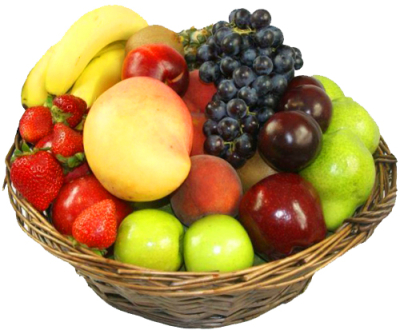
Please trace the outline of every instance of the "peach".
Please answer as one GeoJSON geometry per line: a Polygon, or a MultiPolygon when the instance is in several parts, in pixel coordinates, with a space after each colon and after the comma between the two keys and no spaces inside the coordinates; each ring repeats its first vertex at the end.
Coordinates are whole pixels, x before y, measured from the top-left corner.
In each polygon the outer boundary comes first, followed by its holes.
{"type": "Polygon", "coordinates": [[[204,154],[204,144],[206,137],[203,132],[203,126],[205,122],[207,119],[203,113],[191,113],[193,124],[193,143],[192,150],[190,156],[194,156],[204,154]]]}
{"type": "Polygon", "coordinates": [[[222,159],[214,156],[206,155],[200,155],[191,157],[192,165],[190,172],[187,178],[179,189],[172,194],[171,199],[171,204],[175,214],[185,225],[189,226],[197,220],[208,215],[217,214],[229,215],[233,217],[237,215],[240,201],[242,196],[242,188],[240,180],[235,170],[229,163],[222,159]]]}
{"type": "Polygon", "coordinates": [[[122,199],[132,201],[151,201],[163,198],[171,193],[181,185],[188,175],[191,164],[189,155],[192,147],[193,129],[191,115],[182,99],[168,86],[156,79],[147,77],[136,77],[124,80],[115,85],[100,96],[93,105],[88,115],[84,128],[84,146],[87,160],[92,171],[101,184],[112,194],[122,199]]]}
{"type": "Polygon", "coordinates": [[[204,82],[200,79],[198,70],[190,71],[189,80],[189,85],[185,95],[183,97],[184,101],[188,107],[190,112],[200,112],[204,113],[207,105],[211,100],[213,96],[217,91],[216,87],[213,83],[209,84],[204,82]]]}

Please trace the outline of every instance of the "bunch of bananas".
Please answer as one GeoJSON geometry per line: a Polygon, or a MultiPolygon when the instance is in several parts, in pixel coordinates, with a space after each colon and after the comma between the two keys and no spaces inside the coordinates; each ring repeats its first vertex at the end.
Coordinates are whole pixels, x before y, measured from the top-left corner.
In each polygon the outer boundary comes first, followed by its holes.
{"type": "Polygon", "coordinates": [[[44,104],[49,94],[58,95],[70,93],[85,100],[89,108],[101,93],[120,81],[122,65],[125,55],[125,43],[133,34],[148,25],[146,21],[136,13],[129,9],[121,6],[114,5],[112,6],[104,6],[86,14],[76,21],[66,33],[59,43],[50,48],[30,72],[23,87],[21,98],[24,107],[30,107],[44,104]]]}

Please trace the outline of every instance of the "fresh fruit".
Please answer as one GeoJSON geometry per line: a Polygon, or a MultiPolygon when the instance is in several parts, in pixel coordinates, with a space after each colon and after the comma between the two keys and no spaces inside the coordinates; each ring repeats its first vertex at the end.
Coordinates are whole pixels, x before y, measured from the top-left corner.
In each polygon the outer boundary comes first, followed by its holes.
{"type": "Polygon", "coordinates": [[[53,117],[53,121],[57,123],[63,123],[73,128],[77,126],[81,122],[84,115],[87,109],[87,105],[85,101],[73,95],[66,94],[55,97],[52,101],[51,111],[53,117]]]}
{"type": "Polygon", "coordinates": [[[288,90],[301,86],[306,85],[312,85],[320,88],[325,91],[325,89],[323,85],[320,81],[313,77],[307,76],[301,75],[303,76],[297,76],[291,80],[291,81],[288,85],[288,90]]]}
{"type": "Polygon", "coordinates": [[[204,154],[204,143],[206,138],[203,132],[203,126],[206,119],[205,115],[202,113],[195,113],[191,113],[193,124],[193,142],[192,149],[190,154],[191,158],[193,156],[200,155],[204,154]]]}
{"type": "Polygon", "coordinates": [[[279,111],[290,111],[297,110],[302,111],[311,116],[317,121],[321,128],[322,132],[326,132],[330,123],[332,115],[332,103],[325,91],[318,87],[311,85],[304,85],[288,90],[282,97],[279,107],[279,111]]]}
{"type": "Polygon", "coordinates": [[[122,71],[122,80],[133,77],[151,77],[160,80],[180,95],[183,96],[188,88],[189,80],[189,74],[187,65],[182,55],[180,55],[174,48],[161,44],[154,45],[145,45],[134,49],[127,55],[124,61],[122,71]]]}
{"type": "Polygon", "coordinates": [[[349,129],[353,134],[357,135],[371,153],[375,152],[379,144],[380,138],[380,133],[379,128],[373,119],[363,107],[356,102],[349,98],[338,98],[333,101],[333,114],[331,123],[326,133],[330,133],[342,129],[349,129]]]}
{"type": "Polygon", "coordinates": [[[95,248],[101,250],[106,249],[111,246],[115,242],[117,235],[117,231],[116,210],[114,202],[110,199],[106,199],[95,204],[83,211],[75,220],[72,227],[72,233],[74,238],[80,243],[85,245],[90,248],[95,248]]]}
{"type": "Polygon", "coordinates": [[[237,216],[240,199],[242,195],[242,188],[239,177],[234,169],[225,161],[219,158],[208,155],[199,155],[191,158],[192,166],[189,175],[182,185],[174,192],[171,198],[171,205],[176,215],[185,225],[189,226],[195,221],[205,216],[213,214],[223,214],[233,216],[237,216]]]}
{"type": "Polygon", "coordinates": [[[95,175],[106,189],[119,198],[132,201],[148,201],[160,199],[168,195],[178,188],[186,178],[190,169],[190,160],[189,155],[192,147],[193,133],[193,126],[190,114],[182,99],[170,88],[156,79],[145,77],[135,77],[120,82],[101,95],[93,105],[86,120],[84,132],[84,144],[86,157],[90,167],[95,175]]]}
{"type": "Polygon", "coordinates": [[[354,133],[347,129],[342,129],[329,134],[325,134],[323,140],[323,146],[320,154],[314,162],[300,173],[307,181],[311,182],[321,197],[322,204],[325,221],[329,230],[335,230],[340,227],[344,220],[353,215],[356,209],[364,203],[368,198],[373,188],[375,179],[375,167],[373,158],[370,152],[359,138],[354,133]]]}
{"type": "Polygon", "coordinates": [[[51,57],[47,68],[45,84],[47,91],[54,95],[61,95],[66,93],[70,89],[89,63],[99,51],[109,44],[119,40],[128,40],[134,33],[147,26],[147,22],[137,14],[131,10],[122,6],[112,5],[114,6],[103,6],[84,15],[77,21],[69,29],[58,44],[51,57]]]}
{"type": "Polygon", "coordinates": [[[316,75],[312,76],[316,79],[323,85],[326,92],[329,97],[332,101],[338,98],[345,97],[344,93],[343,92],[339,86],[333,81],[328,78],[322,76],[316,75]]]}
{"type": "Polygon", "coordinates": [[[81,133],[74,130],[67,126],[62,123],[56,123],[54,127],[53,137],[51,151],[61,163],[65,164],[67,168],[73,168],[80,165],[84,159],[83,138],[81,133]]]}
{"type": "Polygon", "coordinates": [[[253,247],[249,237],[242,225],[235,219],[229,216],[223,215],[211,215],[199,220],[190,227],[187,231],[184,238],[184,257],[186,269],[190,271],[198,272],[209,271],[230,272],[245,269],[252,266],[254,257],[253,247]]]}
{"type": "Polygon", "coordinates": [[[183,245],[184,228],[180,222],[172,215],[162,211],[149,209],[134,212],[125,218],[118,230],[118,234],[114,249],[114,253],[115,259],[124,263],[132,264],[137,266],[164,271],[176,271],[181,267],[183,259],[182,253],[183,245]]]}
{"type": "Polygon", "coordinates": [[[27,109],[24,113],[20,120],[19,125],[19,131],[22,137],[26,142],[34,144],[51,133],[53,128],[52,116],[49,108],[42,106],[38,106],[36,107],[32,107],[27,109]]]}
{"type": "Polygon", "coordinates": [[[318,194],[311,184],[297,174],[289,173],[278,173],[264,179],[252,187],[244,196],[240,205],[240,220],[251,238],[257,252],[271,259],[278,259],[295,253],[324,239],[327,231],[318,194]]]}
{"type": "Polygon", "coordinates": [[[184,48],[182,43],[178,34],[162,26],[158,25],[151,25],[153,26],[148,26],[133,34],[127,41],[125,51],[126,55],[131,51],[135,49],[144,45],[155,44],[163,44],[169,46],[173,48],[183,56],[184,56],[184,48]]]}
{"type": "Polygon", "coordinates": [[[254,185],[263,179],[278,172],[267,164],[265,162],[261,157],[257,150],[255,155],[247,161],[245,165],[241,168],[237,170],[239,176],[241,181],[244,194],[254,185]]]}
{"type": "Polygon", "coordinates": [[[47,51],[30,72],[23,86],[21,95],[21,99],[22,105],[26,108],[38,106],[41,106],[45,103],[48,96],[48,93],[45,87],[45,80],[48,64],[51,57],[54,51],[55,45],[47,51]]]}
{"type": "Polygon", "coordinates": [[[262,157],[269,165],[278,170],[289,172],[298,172],[312,163],[319,154],[322,146],[322,132],[320,127],[316,121],[310,116],[301,111],[287,111],[274,114],[262,128],[259,134],[259,142],[258,149],[262,157]]]}
{"type": "Polygon", "coordinates": [[[47,209],[52,201],[57,197],[63,183],[63,171],[60,165],[54,157],[50,153],[43,151],[39,151],[31,153],[25,151],[18,156],[12,164],[11,169],[11,180],[15,188],[28,202],[32,204],[34,208],[40,211],[43,211],[47,209]]]}
{"type": "Polygon", "coordinates": [[[202,63],[199,70],[199,77],[207,83],[214,82],[217,87],[217,93],[209,104],[211,111],[206,112],[209,119],[219,123],[219,134],[208,132],[208,126],[204,130],[208,140],[205,144],[214,145],[216,140],[221,144],[220,137],[225,148],[212,148],[212,155],[223,158],[236,168],[243,166],[254,154],[259,129],[275,111],[278,102],[294,75],[295,70],[299,70],[303,66],[302,54],[297,48],[293,48],[283,44],[283,36],[282,31],[271,25],[271,16],[267,10],[258,10],[252,14],[243,8],[232,12],[230,16],[230,24],[222,21],[214,25],[211,37],[197,49],[197,62],[202,63]],[[223,104],[216,105],[217,100],[226,104],[226,111],[220,111],[216,117],[215,113],[222,108],[223,104]],[[237,151],[236,145],[247,145],[242,151],[237,151]],[[213,135],[220,135],[219,139],[213,135]]]}
{"type": "Polygon", "coordinates": [[[36,149],[47,149],[51,150],[53,139],[53,131],[52,133],[44,137],[37,142],[35,146],[36,149]]]}
{"type": "Polygon", "coordinates": [[[179,33],[180,40],[184,47],[184,56],[190,70],[198,69],[199,65],[197,61],[197,51],[200,46],[206,42],[208,38],[212,35],[213,25],[201,29],[197,29],[193,27],[187,30],[184,30],[179,33]]]}
{"type": "Polygon", "coordinates": [[[204,113],[207,105],[211,100],[213,96],[217,91],[215,85],[212,83],[205,83],[200,79],[198,70],[194,70],[189,73],[189,85],[187,90],[183,98],[190,112],[199,112],[204,113]]]}
{"type": "Polygon", "coordinates": [[[82,99],[86,102],[88,108],[90,108],[95,100],[105,91],[117,83],[121,80],[121,75],[122,65],[125,57],[124,44],[119,42],[119,48],[110,50],[93,59],[84,70],[75,83],[70,93],[73,95],[82,99]]]}
{"type": "Polygon", "coordinates": [[[83,162],[82,164],[74,168],[69,172],[66,173],[64,177],[64,184],[67,183],[68,183],[76,179],[90,174],[91,172],[87,162],[83,162]]]}
{"type": "Polygon", "coordinates": [[[132,212],[132,208],[130,204],[115,197],[110,194],[107,191],[93,175],[86,175],[64,184],[54,202],[51,210],[53,223],[55,227],[61,234],[68,235],[72,235],[72,227],[73,223],[80,213],[86,209],[99,202],[110,198],[114,203],[116,208],[116,214],[117,224],[119,225],[126,216],[132,212]]]}

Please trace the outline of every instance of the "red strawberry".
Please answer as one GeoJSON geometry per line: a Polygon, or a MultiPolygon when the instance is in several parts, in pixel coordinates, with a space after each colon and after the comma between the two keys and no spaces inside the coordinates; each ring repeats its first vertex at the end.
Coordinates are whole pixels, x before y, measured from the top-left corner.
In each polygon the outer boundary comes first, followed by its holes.
{"type": "Polygon", "coordinates": [[[79,242],[91,248],[96,248],[102,250],[108,248],[115,242],[117,235],[117,231],[116,210],[114,202],[109,199],[98,202],[85,210],[76,218],[73,224],[72,231],[73,237],[79,242]]]}
{"type": "Polygon", "coordinates": [[[35,147],[36,149],[49,148],[51,149],[52,145],[53,138],[53,134],[49,134],[51,135],[48,135],[39,140],[40,141],[36,143],[35,147]]]}
{"type": "Polygon", "coordinates": [[[85,101],[75,96],[66,94],[54,98],[53,103],[51,110],[53,117],[54,122],[63,123],[73,128],[78,125],[81,121],[84,114],[87,110],[87,106],[85,101]]]}
{"type": "Polygon", "coordinates": [[[79,166],[75,168],[71,171],[66,174],[64,178],[64,183],[68,183],[76,179],[87,175],[91,173],[90,167],[86,161],[79,166]]]}
{"type": "Polygon", "coordinates": [[[63,184],[63,171],[61,166],[51,154],[45,151],[39,151],[32,154],[22,153],[22,155],[16,158],[11,167],[11,180],[14,186],[22,195],[29,202],[39,211],[43,211],[47,209],[52,201],[56,198],[63,184]]]}
{"type": "Polygon", "coordinates": [[[60,155],[66,158],[71,157],[78,153],[82,153],[84,149],[83,146],[83,139],[82,134],[76,131],[61,123],[56,123],[54,127],[52,146],[52,150],[53,154],[57,156],[60,155]]]}
{"type": "Polygon", "coordinates": [[[52,117],[51,113],[49,108],[42,106],[38,106],[36,107],[28,108],[23,115],[20,120],[19,125],[19,130],[21,135],[24,140],[30,143],[34,144],[44,137],[50,134],[53,128],[52,117]]]}

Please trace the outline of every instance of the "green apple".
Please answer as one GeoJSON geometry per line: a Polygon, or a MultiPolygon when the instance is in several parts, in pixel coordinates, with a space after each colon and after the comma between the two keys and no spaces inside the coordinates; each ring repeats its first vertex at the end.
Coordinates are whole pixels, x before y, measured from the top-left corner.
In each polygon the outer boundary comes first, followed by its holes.
{"type": "Polygon", "coordinates": [[[346,128],[350,130],[360,138],[370,152],[374,153],[379,144],[380,138],[380,133],[379,128],[374,120],[364,108],[356,102],[349,98],[343,97],[333,101],[333,113],[331,122],[326,133],[330,133],[346,128]]]}
{"type": "Polygon", "coordinates": [[[332,133],[324,134],[323,141],[323,146],[321,152],[317,158],[311,165],[300,172],[300,175],[312,184],[318,192],[320,197],[323,210],[324,219],[329,230],[336,230],[348,218],[352,216],[357,208],[366,202],[373,188],[376,174],[375,169],[374,160],[371,154],[360,139],[348,129],[342,129],[332,133]]]}
{"type": "Polygon", "coordinates": [[[318,75],[314,75],[313,77],[320,81],[324,87],[327,94],[331,100],[334,100],[345,96],[343,92],[339,86],[336,83],[330,79],[326,77],[318,75]]]}
{"type": "Polygon", "coordinates": [[[229,216],[223,215],[211,215],[197,221],[187,230],[184,240],[184,258],[187,271],[212,271],[229,272],[244,269],[252,266],[254,257],[254,253],[251,241],[247,233],[240,223],[235,219],[229,216]]]}
{"type": "Polygon", "coordinates": [[[114,250],[115,259],[119,261],[151,269],[166,271],[176,271],[181,267],[183,259],[182,251],[183,243],[184,229],[181,223],[172,215],[164,211],[149,209],[134,212],[124,219],[119,228],[114,250]]]}

